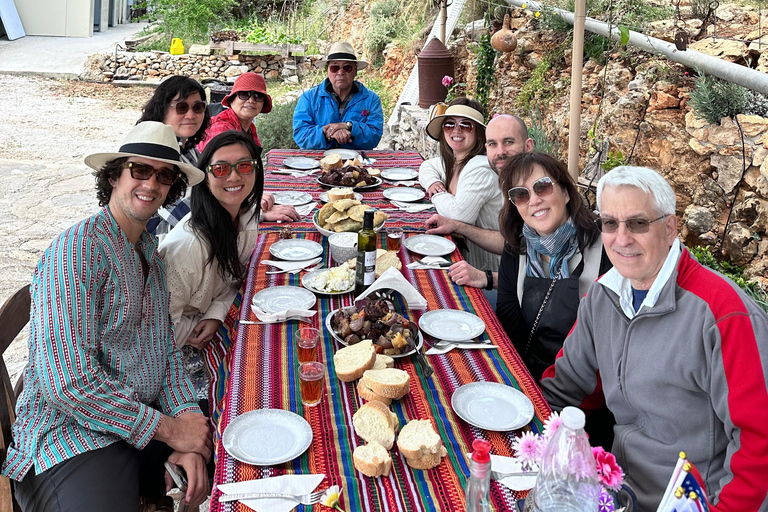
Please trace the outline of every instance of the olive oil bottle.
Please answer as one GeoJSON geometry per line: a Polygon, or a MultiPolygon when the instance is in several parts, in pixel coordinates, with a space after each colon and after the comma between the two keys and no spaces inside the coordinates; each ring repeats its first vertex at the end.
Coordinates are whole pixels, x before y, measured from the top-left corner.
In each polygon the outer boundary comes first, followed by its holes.
{"type": "Polygon", "coordinates": [[[377,247],[377,235],[373,229],[374,213],[373,209],[369,209],[364,212],[363,227],[358,234],[358,252],[356,266],[356,278],[355,295],[358,296],[364,292],[375,280],[375,270],[377,247]]]}

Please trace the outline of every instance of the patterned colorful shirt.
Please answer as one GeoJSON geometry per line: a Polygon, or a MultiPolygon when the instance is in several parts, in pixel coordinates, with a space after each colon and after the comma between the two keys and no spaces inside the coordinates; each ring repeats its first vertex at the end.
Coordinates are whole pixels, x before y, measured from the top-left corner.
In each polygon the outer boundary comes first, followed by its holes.
{"type": "Polygon", "coordinates": [[[29,346],[30,361],[23,375],[25,388],[17,403],[17,419],[12,428],[13,441],[2,469],[2,474],[20,481],[33,466],[38,474],[74,456],[123,440],[140,450],[155,434],[163,413],[176,417],[186,412],[199,412],[191,384],[183,374],[180,355],[173,338],[164,268],[156,250],[156,239],[144,231],[135,246],[130,243],[106,206],[96,215],[77,224],[57,237],[43,255],[35,271],[30,289],[32,299],[29,346]],[[145,282],[138,250],[142,252],[149,265],[145,282]]]}

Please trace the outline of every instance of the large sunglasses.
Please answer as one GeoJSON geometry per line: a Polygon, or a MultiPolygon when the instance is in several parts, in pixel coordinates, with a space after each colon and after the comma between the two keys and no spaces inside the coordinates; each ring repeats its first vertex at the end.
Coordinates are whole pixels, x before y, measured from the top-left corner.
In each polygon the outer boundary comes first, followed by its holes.
{"type": "Polygon", "coordinates": [[[334,74],[339,72],[340,68],[341,69],[346,73],[350,73],[354,70],[354,66],[350,64],[346,64],[342,65],[333,64],[328,67],[329,71],[334,74]]]}
{"type": "Polygon", "coordinates": [[[249,98],[253,98],[253,101],[257,103],[264,102],[265,98],[263,94],[255,91],[237,91],[237,97],[244,102],[249,100],[249,98]]]}
{"type": "Polygon", "coordinates": [[[217,178],[224,178],[229,176],[233,169],[240,175],[249,175],[254,172],[256,165],[256,160],[243,160],[232,164],[224,162],[212,164],[206,167],[206,171],[212,174],[217,178]]]}
{"type": "Polygon", "coordinates": [[[186,115],[189,110],[192,109],[193,113],[198,114],[198,115],[204,113],[207,104],[203,101],[197,101],[192,104],[191,107],[189,103],[184,101],[180,101],[173,104],[171,104],[170,107],[175,108],[175,112],[179,115],[186,115]]]}
{"type": "Polygon", "coordinates": [[[474,125],[471,121],[463,120],[457,123],[453,120],[448,120],[443,123],[443,130],[447,133],[452,131],[458,124],[459,131],[462,133],[468,133],[473,131],[474,125]]]}
{"type": "Polygon", "coordinates": [[[150,165],[134,162],[126,162],[123,169],[129,169],[132,178],[139,180],[149,180],[153,174],[156,175],[156,179],[159,184],[167,186],[171,186],[181,176],[181,172],[164,168],[158,170],[150,165]]]}
{"type": "MultiPolygon", "coordinates": [[[[532,189],[533,193],[540,198],[545,198],[551,196],[554,191],[554,184],[550,178],[546,176],[539,179],[533,184],[532,189]]],[[[531,198],[531,191],[525,187],[516,187],[509,189],[508,194],[509,200],[518,207],[528,204],[531,198]]]]}
{"type": "Polygon", "coordinates": [[[598,228],[603,233],[613,233],[617,232],[620,224],[624,224],[629,232],[635,234],[643,234],[648,232],[651,224],[668,216],[668,213],[652,220],[640,218],[633,218],[622,221],[610,218],[598,218],[594,221],[598,228]]]}

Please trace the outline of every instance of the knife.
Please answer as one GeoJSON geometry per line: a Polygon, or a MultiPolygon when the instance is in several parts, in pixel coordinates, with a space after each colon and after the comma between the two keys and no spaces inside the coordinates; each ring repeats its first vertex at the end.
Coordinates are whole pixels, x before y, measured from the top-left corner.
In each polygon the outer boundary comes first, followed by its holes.
{"type": "Polygon", "coordinates": [[[236,501],[246,499],[271,498],[285,498],[299,501],[299,495],[286,494],[280,493],[248,493],[226,494],[222,494],[219,498],[219,502],[225,502],[236,501]]]}
{"type": "Polygon", "coordinates": [[[414,262],[415,261],[421,265],[422,265],[430,267],[436,267],[445,268],[449,267],[455,263],[453,262],[446,262],[430,263],[426,263],[421,260],[414,258],[414,262]]]}

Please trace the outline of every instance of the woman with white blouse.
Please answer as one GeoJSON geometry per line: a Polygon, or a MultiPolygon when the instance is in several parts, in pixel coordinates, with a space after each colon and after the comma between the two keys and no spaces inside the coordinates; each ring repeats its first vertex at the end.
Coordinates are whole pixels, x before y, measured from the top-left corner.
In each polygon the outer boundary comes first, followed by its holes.
{"type": "MultiPolygon", "coordinates": [[[[432,119],[426,127],[427,134],[439,143],[440,156],[424,161],[420,167],[419,182],[427,192],[440,215],[486,229],[499,230],[499,213],[503,202],[497,176],[490,166],[485,153],[485,127],[482,107],[477,101],[466,98],[456,98],[450,102],[445,113],[432,119]]],[[[468,254],[465,258],[469,264],[479,269],[497,271],[500,257],[485,250],[468,240],[468,254]]]]}
{"type": "Polygon", "coordinates": [[[160,244],[159,251],[166,267],[167,283],[170,294],[170,312],[173,320],[176,343],[181,347],[186,370],[197,390],[199,399],[206,399],[209,379],[204,367],[201,350],[211,341],[221,326],[245,277],[247,265],[258,235],[259,206],[263,190],[264,176],[260,149],[251,138],[241,132],[229,131],[216,136],[206,146],[199,159],[198,167],[206,173],[205,181],[192,189],[190,204],[191,211],[173,228],[160,244]]]}

